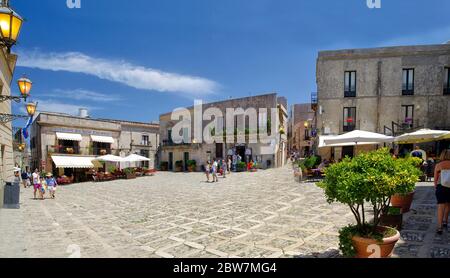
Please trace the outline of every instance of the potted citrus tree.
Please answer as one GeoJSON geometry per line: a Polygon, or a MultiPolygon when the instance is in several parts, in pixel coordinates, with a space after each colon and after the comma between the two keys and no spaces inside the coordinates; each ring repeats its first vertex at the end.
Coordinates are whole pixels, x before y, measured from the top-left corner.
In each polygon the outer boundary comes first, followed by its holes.
{"type": "Polygon", "coordinates": [[[390,155],[388,149],[382,149],[377,151],[361,154],[354,158],[346,158],[340,163],[335,164],[326,169],[324,180],[316,185],[323,189],[329,203],[339,202],[348,206],[355,218],[356,224],[345,227],[339,231],[340,248],[344,256],[349,257],[367,258],[372,257],[390,257],[395,246],[400,237],[400,233],[396,229],[380,225],[381,216],[387,213],[391,198],[394,194],[404,191],[412,184],[417,182],[419,176],[413,163],[409,160],[395,160],[390,155]],[[369,215],[374,218],[369,220],[369,215]]]}
{"type": "Polygon", "coordinates": [[[196,169],[196,161],[194,160],[188,160],[187,163],[187,167],[189,172],[194,172],[196,169]]]}
{"type": "Polygon", "coordinates": [[[160,170],[163,171],[168,171],[168,169],[169,163],[165,161],[163,162],[161,162],[160,165],[160,170]]]}
{"type": "Polygon", "coordinates": [[[179,160],[181,161],[176,161],[175,164],[175,171],[178,172],[183,172],[183,161],[179,160]]]}
{"type": "MultiPolygon", "coordinates": [[[[409,212],[414,198],[415,192],[415,182],[413,183],[409,183],[402,187],[402,190],[393,195],[391,199],[391,203],[393,207],[400,207],[403,214],[409,212]]],[[[400,159],[399,158],[398,163],[400,167],[404,167],[411,168],[412,165],[416,169],[410,169],[413,171],[420,177],[423,175],[420,169],[421,159],[412,157],[408,158],[400,159]]]]}

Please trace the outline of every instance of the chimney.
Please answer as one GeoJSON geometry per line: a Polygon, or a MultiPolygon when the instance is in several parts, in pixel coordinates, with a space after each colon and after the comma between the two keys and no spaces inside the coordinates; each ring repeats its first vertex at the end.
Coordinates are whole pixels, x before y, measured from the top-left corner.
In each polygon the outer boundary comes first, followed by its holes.
{"type": "Polygon", "coordinates": [[[79,108],[79,117],[84,118],[89,118],[88,110],[85,108],[79,108]]]}

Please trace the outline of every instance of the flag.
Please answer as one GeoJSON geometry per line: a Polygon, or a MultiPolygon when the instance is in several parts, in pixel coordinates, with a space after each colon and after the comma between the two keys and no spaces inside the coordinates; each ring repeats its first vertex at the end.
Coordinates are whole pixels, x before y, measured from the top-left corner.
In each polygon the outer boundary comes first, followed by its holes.
{"type": "Polygon", "coordinates": [[[25,139],[27,139],[29,135],[28,130],[29,126],[31,125],[33,121],[33,117],[31,116],[28,121],[25,127],[23,128],[22,132],[25,139]]]}

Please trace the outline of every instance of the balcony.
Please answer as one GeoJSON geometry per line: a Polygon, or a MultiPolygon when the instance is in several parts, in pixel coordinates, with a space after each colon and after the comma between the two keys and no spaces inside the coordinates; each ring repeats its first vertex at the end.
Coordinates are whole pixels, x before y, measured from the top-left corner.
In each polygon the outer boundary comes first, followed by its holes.
{"type": "Polygon", "coordinates": [[[347,98],[355,98],[356,96],[356,91],[345,91],[344,93],[344,97],[347,98]]]}
{"type": "Polygon", "coordinates": [[[349,122],[340,121],[340,134],[349,132],[360,129],[360,123],[359,121],[349,122]]]}

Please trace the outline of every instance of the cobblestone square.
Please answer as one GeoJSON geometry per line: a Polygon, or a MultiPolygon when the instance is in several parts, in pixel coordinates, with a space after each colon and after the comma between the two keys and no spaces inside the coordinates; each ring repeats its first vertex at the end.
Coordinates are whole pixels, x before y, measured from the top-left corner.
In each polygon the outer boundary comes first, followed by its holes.
{"type": "MultiPolygon", "coordinates": [[[[338,204],[328,205],[321,190],[311,183],[299,183],[294,181],[292,170],[287,167],[251,173],[235,173],[217,183],[206,183],[202,173],[177,173],[159,172],[156,176],[100,183],[85,183],[59,187],[56,200],[47,199],[43,201],[32,199],[32,189],[21,189],[21,210],[0,210],[0,226],[4,232],[0,240],[0,257],[124,257],[128,258],[229,257],[233,258],[316,257],[338,257],[338,229],[352,223],[352,214],[345,206],[338,204]]],[[[435,206],[432,197],[433,188],[431,184],[419,184],[412,211],[405,216],[402,238],[397,245],[394,257],[449,257],[449,234],[439,237],[434,235],[435,221],[434,216],[435,206]]]]}

